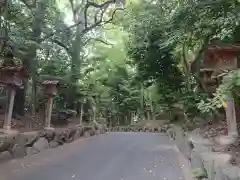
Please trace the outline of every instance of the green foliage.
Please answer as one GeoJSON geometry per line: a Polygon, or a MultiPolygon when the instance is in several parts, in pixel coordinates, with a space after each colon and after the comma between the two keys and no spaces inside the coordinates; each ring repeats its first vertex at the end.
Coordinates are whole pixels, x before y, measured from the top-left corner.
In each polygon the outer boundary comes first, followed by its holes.
{"type": "Polygon", "coordinates": [[[137,77],[136,77],[138,81],[144,81],[146,87],[152,84],[156,83],[158,87],[158,95],[160,93],[162,102],[166,103],[167,102],[171,103],[175,101],[174,93],[178,90],[181,84],[181,73],[177,67],[178,61],[174,58],[172,53],[174,49],[174,45],[165,43],[168,38],[166,35],[166,30],[164,27],[165,19],[160,17],[161,11],[159,11],[160,6],[153,5],[147,2],[142,4],[134,4],[132,8],[127,15],[131,22],[127,21],[128,25],[126,29],[130,34],[130,39],[128,43],[128,54],[133,60],[137,66],[137,77]]]}
{"type": "Polygon", "coordinates": [[[194,77],[192,76],[190,76],[186,78],[186,79],[183,83],[182,89],[181,92],[181,96],[179,102],[181,105],[182,103],[182,108],[185,113],[188,117],[190,119],[192,119],[197,116],[202,116],[202,112],[198,109],[198,104],[202,101],[207,98],[206,94],[196,88],[197,82],[196,82],[194,77]]]}
{"type": "Polygon", "coordinates": [[[202,99],[200,103],[198,103],[198,107],[203,114],[213,114],[218,109],[223,107],[224,103],[226,103],[226,100],[233,97],[235,98],[235,100],[239,101],[239,93],[238,95],[240,84],[240,72],[237,70],[231,72],[225,76],[223,78],[222,82],[219,86],[216,91],[217,92],[213,94],[213,98],[207,98],[205,101],[203,100],[202,99]]]}
{"type": "MultiPolygon", "coordinates": [[[[50,1],[44,1],[45,5],[44,12],[38,12],[36,7],[30,1],[21,0],[17,3],[12,2],[5,18],[8,25],[10,42],[14,47],[15,56],[21,59],[31,74],[27,94],[27,104],[33,104],[34,94],[39,94],[38,98],[43,104],[43,94],[41,94],[41,75],[45,74],[62,77],[59,87],[58,95],[55,100],[55,107],[62,109],[70,107],[79,112],[80,104],[85,104],[84,112],[95,113],[100,116],[123,119],[124,116],[129,116],[132,111],[144,118],[149,111],[154,116],[160,114],[164,111],[171,110],[174,104],[180,104],[181,110],[190,118],[196,116],[214,113],[218,108],[222,107],[222,103],[230,93],[238,100],[238,88],[240,84],[238,71],[232,72],[223,79],[223,83],[219,87],[211,99],[199,88],[199,83],[189,71],[191,62],[201,61],[201,52],[211,39],[218,38],[225,42],[239,42],[240,27],[239,1],[231,0],[221,0],[204,2],[200,0],[191,1],[185,0],[166,0],[158,1],[142,0],[138,1],[132,0],[126,1],[125,11],[117,13],[111,23],[103,26],[103,22],[90,29],[85,29],[84,23],[77,24],[70,29],[70,23],[77,23],[76,19],[84,16],[80,13],[84,12],[85,1],[77,1],[72,5],[77,7],[72,13],[71,1],[60,1],[56,4],[50,6],[50,1]]],[[[90,8],[88,16],[88,27],[98,18],[100,13],[94,14],[98,9],[90,8]]],[[[109,8],[104,15],[104,21],[112,15],[113,9],[109,8]]],[[[100,4],[105,1],[93,1],[100,4]]],[[[36,3],[43,2],[37,0],[36,3]]],[[[85,20],[80,18],[81,22],[85,20]]]]}

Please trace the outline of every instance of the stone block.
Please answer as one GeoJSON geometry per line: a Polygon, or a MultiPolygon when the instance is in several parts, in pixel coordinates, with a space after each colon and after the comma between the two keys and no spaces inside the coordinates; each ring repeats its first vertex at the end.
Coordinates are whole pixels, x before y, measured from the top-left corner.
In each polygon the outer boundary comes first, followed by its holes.
{"type": "Polygon", "coordinates": [[[191,161],[191,166],[194,177],[199,179],[203,178],[207,178],[207,173],[204,167],[203,161],[199,155],[194,148],[191,153],[190,159],[191,161]]]}
{"type": "Polygon", "coordinates": [[[37,135],[33,135],[35,136],[29,137],[27,138],[26,136],[27,141],[25,145],[27,147],[32,147],[35,142],[39,139],[39,136],[37,135]]]}
{"type": "Polygon", "coordinates": [[[78,133],[78,129],[76,128],[72,128],[71,130],[70,128],[69,137],[69,142],[72,142],[76,136],[74,136],[78,133]]]}
{"type": "Polygon", "coordinates": [[[96,133],[94,129],[90,130],[90,136],[94,136],[96,133]]]}
{"type": "Polygon", "coordinates": [[[86,137],[93,136],[93,135],[102,133],[106,131],[106,127],[100,124],[98,130],[94,131],[96,130],[91,126],[88,127],[80,126],[69,129],[65,129],[63,130],[61,129],[45,130],[37,132],[29,132],[9,134],[4,134],[0,135],[0,161],[10,160],[8,159],[23,157],[27,155],[34,154],[38,153],[45,150],[49,148],[54,148],[65,143],[75,140],[84,135],[86,137]]]}
{"type": "Polygon", "coordinates": [[[36,149],[33,147],[28,147],[26,150],[27,155],[31,155],[39,153],[40,151],[36,149]]]}
{"type": "Polygon", "coordinates": [[[84,131],[84,137],[86,138],[90,137],[90,131],[84,131]]]}
{"type": "Polygon", "coordinates": [[[15,140],[18,135],[19,134],[14,135],[16,134],[12,135],[11,133],[11,135],[7,134],[1,134],[0,137],[0,152],[9,151],[13,148],[14,144],[14,142],[15,140]]]}
{"type": "Polygon", "coordinates": [[[82,134],[81,130],[82,132],[81,128],[77,128],[73,137],[74,141],[75,140],[81,137],[81,132],[82,134]]]}
{"type": "Polygon", "coordinates": [[[102,134],[101,133],[101,131],[100,130],[96,130],[96,135],[102,134]]]}
{"type": "Polygon", "coordinates": [[[25,144],[15,144],[11,151],[10,151],[14,159],[15,158],[19,158],[23,157],[27,155],[27,149],[26,151],[27,147],[25,146],[23,145],[25,144]]]}
{"type": "Polygon", "coordinates": [[[38,151],[39,151],[39,152],[49,148],[49,145],[47,139],[46,139],[43,137],[39,138],[33,145],[32,148],[33,148],[38,151]]]}
{"type": "Polygon", "coordinates": [[[10,160],[13,158],[10,152],[6,151],[2,152],[0,154],[0,162],[2,162],[10,160]]]}
{"type": "Polygon", "coordinates": [[[55,141],[51,141],[50,143],[49,141],[49,148],[55,148],[59,146],[59,143],[55,141]]]}
{"type": "Polygon", "coordinates": [[[45,137],[48,141],[49,142],[53,140],[55,136],[55,134],[56,134],[54,130],[46,130],[45,133],[45,137]]]}
{"type": "MultiPolygon", "coordinates": [[[[33,137],[29,135],[25,135],[24,133],[22,134],[21,134],[17,137],[16,138],[14,142],[14,145],[10,152],[14,158],[19,158],[23,157],[27,155],[26,150],[28,141],[29,142],[30,142],[30,138],[32,140],[34,136],[33,137]]],[[[32,147],[33,143],[28,143],[31,144],[32,147]]]]}

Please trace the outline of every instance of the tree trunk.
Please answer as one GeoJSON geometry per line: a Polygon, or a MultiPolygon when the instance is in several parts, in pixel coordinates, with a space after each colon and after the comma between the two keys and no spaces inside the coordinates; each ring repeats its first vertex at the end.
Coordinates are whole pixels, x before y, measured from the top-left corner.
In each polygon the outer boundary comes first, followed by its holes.
{"type": "Polygon", "coordinates": [[[129,116],[125,115],[125,125],[129,124],[128,123],[128,117],[129,116]]]}
{"type": "Polygon", "coordinates": [[[118,115],[117,118],[117,125],[120,126],[120,119],[118,115]]]}
{"type": "Polygon", "coordinates": [[[82,121],[83,115],[84,111],[83,113],[84,109],[83,111],[83,103],[81,103],[80,117],[80,125],[82,125],[82,121]]]}
{"type": "Polygon", "coordinates": [[[96,123],[96,110],[93,110],[93,122],[96,123]]]}
{"type": "Polygon", "coordinates": [[[154,110],[152,113],[152,118],[155,122],[156,120],[156,116],[154,110]]]}
{"type": "Polygon", "coordinates": [[[151,112],[147,111],[147,117],[148,121],[151,120],[150,117],[150,113],[151,112]]]}
{"type": "MultiPolygon", "coordinates": [[[[31,96],[32,102],[31,106],[32,112],[34,115],[36,111],[37,101],[36,91],[37,87],[37,74],[36,76],[37,68],[37,63],[36,58],[37,52],[36,52],[38,48],[36,44],[32,44],[30,45],[26,45],[26,56],[20,59],[23,59],[23,65],[27,68],[31,75],[32,79],[32,98],[31,96]]],[[[45,10],[46,10],[47,5],[45,0],[43,0],[33,4],[36,9],[31,29],[32,29],[29,39],[37,43],[40,43],[40,38],[44,21],[45,10]]],[[[25,93],[27,85],[27,82],[25,82],[24,89],[22,90],[17,89],[16,96],[16,102],[15,110],[18,111],[18,114],[23,114],[24,110],[24,106],[25,98],[26,93],[25,93]]]]}
{"type": "Polygon", "coordinates": [[[131,125],[135,124],[134,123],[134,113],[132,111],[131,116],[131,125]]]}
{"type": "Polygon", "coordinates": [[[112,116],[110,116],[109,123],[109,128],[112,128],[112,116]]]}
{"type": "MultiPolygon", "coordinates": [[[[81,64],[80,53],[82,49],[81,44],[82,46],[82,33],[81,33],[84,28],[84,24],[80,24],[76,26],[75,38],[72,42],[71,61],[71,77],[70,84],[71,88],[69,89],[68,98],[68,103],[67,101],[68,108],[73,109],[75,109],[75,99],[77,91],[77,87],[76,86],[78,81],[80,77],[80,68],[81,64]]],[[[80,21],[84,22],[83,14],[77,14],[77,10],[76,12],[73,8],[73,19],[75,23],[78,23],[80,21]]]]}

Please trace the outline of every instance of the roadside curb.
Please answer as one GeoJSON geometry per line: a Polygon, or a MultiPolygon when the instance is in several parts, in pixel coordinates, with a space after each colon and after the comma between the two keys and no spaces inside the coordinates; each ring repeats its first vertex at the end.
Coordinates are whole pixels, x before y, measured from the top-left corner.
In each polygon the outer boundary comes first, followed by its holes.
{"type": "Polygon", "coordinates": [[[19,133],[12,135],[8,135],[6,134],[0,135],[0,163],[15,159],[20,158],[31,155],[36,154],[45,150],[55,148],[74,141],[79,139],[88,138],[102,134],[106,132],[106,126],[98,124],[98,127],[88,126],[77,126],[69,128],[56,129],[48,130],[44,130],[32,132],[19,133]]]}
{"type": "Polygon", "coordinates": [[[189,160],[187,159],[186,158],[183,154],[178,148],[175,144],[174,148],[177,154],[178,159],[180,167],[182,168],[182,170],[184,177],[185,180],[195,180],[191,172],[191,164],[189,160]]]}
{"type": "Polygon", "coordinates": [[[202,138],[197,132],[197,129],[191,132],[186,132],[180,127],[173,125],[167,130],[167,134],[169,138],[173,140],[175,144],[183,156],[188,160],[191,165],[191,173],[196,180],[240,180],[240,168],[236,166],[231,165],[228,161],[227,154],[221,153],[217,153],[212,151],[212,143],[207,139],[202,138]]]}

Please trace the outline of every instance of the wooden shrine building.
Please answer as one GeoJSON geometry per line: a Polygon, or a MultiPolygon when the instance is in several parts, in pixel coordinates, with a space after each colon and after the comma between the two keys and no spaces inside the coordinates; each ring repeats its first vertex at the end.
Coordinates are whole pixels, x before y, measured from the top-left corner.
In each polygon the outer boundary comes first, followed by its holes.
{"type": "Polygon", "coordinates": [[[208,91],[211,93],[215,92],[215,91],[217,87],[221,81],[223,76],[227,74],[229,71],[238,69],[240,66],[240,44],[219,44],[213,43],[208,46],[204,53],[202,67],[200,71],[200,77],[203,81],[208,91]]]}
{"type": "MultiPolygon", "coordinates": [[[[227,75],[230,71],[239,69],[240,67],[240,44],[229,44],[215,43],[211,43],[207,48],[204,53],[203,60],[203,67],[200,71],[200,77],[205,86],[206,90],[211,94],[215,92],[217,87],[218,87],[222,80],[223,76],[227,75]]],[[[228,135],[231,136],[237,136],[238,134],[237,123],[236,118],[235,107],[235,103],[234,99],[232,95],[225,100],[225,102],[226,106],[225,107],[226,119],[228,127],[228,135]]]]}

